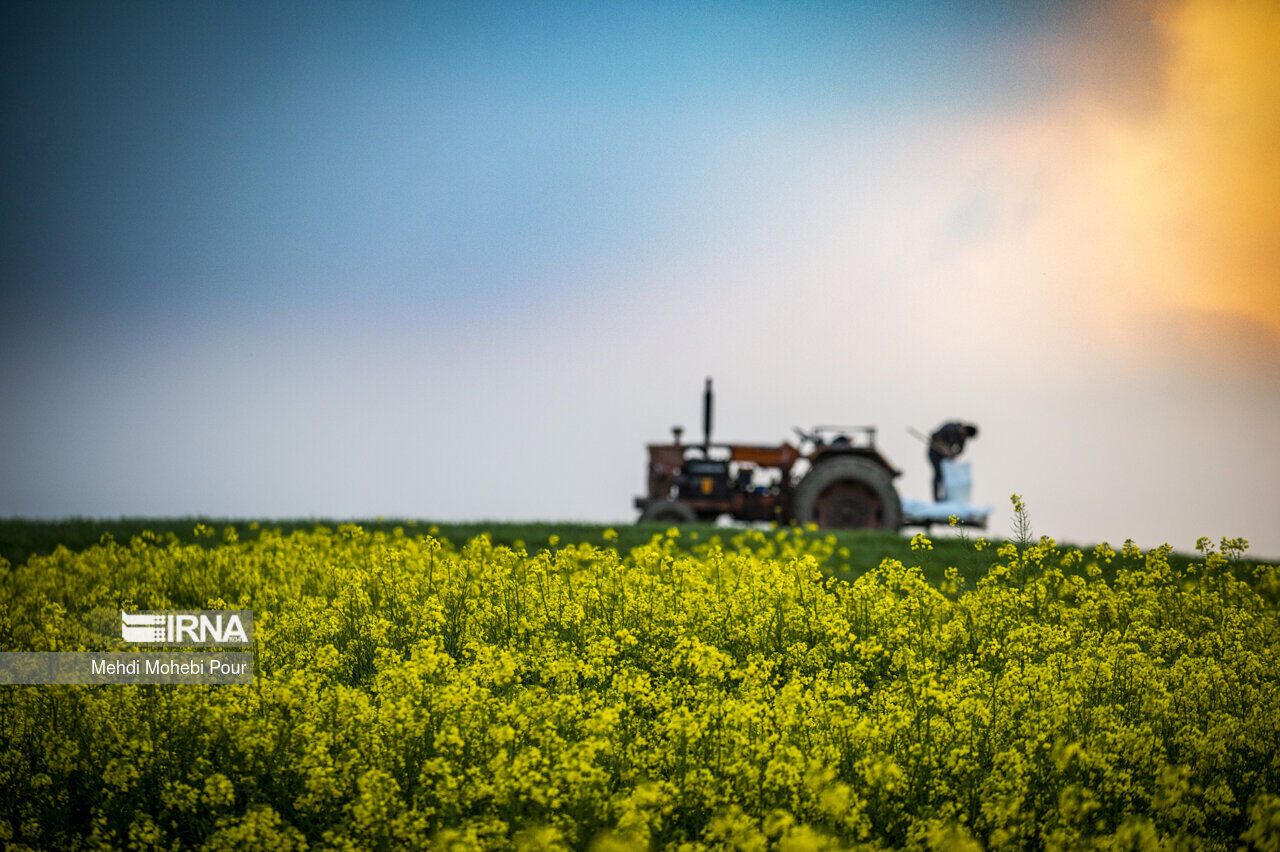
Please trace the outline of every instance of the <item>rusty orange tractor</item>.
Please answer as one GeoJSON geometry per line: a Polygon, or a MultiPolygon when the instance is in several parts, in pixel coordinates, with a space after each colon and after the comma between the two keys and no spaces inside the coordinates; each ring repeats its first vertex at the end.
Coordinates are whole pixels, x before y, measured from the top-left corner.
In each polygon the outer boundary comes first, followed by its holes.
{"type": "Polygon", "coordinates": [[[876,429],[870,426],[850,427],[821,426],[806,431],[797,428],[798,444],[785,442],[777,445],[713,443],[711,439],[713,396],[711,379],[707,379],[703,399],[703,441],[695,444],[682,443],[683,429],[674,427],[672,443],[648,445],[648,493],[634,500],[642,522],[677,523],[714,520],[725,514],[737,520],[815,523],[822,528],[900,529],[904,522],[902,505],[893,480],[901,474],[875,447],[876,429]]]}

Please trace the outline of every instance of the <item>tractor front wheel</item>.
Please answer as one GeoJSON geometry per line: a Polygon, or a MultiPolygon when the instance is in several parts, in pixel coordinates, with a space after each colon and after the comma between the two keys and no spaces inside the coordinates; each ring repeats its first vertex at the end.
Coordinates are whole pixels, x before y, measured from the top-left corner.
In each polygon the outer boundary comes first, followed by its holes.
{"type": "Polygon", "coordinates": [[[852,456],[842,456],[821,461],[803,477],[794,492],[793,515],[799,523],[815,523],[822,529],[839,528],[899,530],[902,523],[901,503],[889,472],[873,462],[852,456]]]}
{"type": "Polygon", "coordinates": [[[696,514],[688,505],[679,501],[670,499],[660,499],[649,503],[640,515],[638,522],[665,523],[677,524],[691,523],[696,520],[696,514]]]}

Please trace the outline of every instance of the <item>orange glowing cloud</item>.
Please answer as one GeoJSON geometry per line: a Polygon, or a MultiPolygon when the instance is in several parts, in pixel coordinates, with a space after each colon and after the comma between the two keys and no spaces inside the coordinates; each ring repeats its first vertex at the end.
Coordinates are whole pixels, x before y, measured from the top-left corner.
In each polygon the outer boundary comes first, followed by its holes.
{"type": "Polygon", "coordinates": [[[1115,156],[1108,166],[1115,197],[1128,216],[1136,243],[1159,257],[1151,257],[1165,272],[1169,294],[1186,307],[1245,315],[1280,331],[1280,5],[1262,0],[1192,0],[1164,11],[1157,19],[1167,42],[1162,94],[1157,109],[1126,126],[1112,125],[1115,156]]]}

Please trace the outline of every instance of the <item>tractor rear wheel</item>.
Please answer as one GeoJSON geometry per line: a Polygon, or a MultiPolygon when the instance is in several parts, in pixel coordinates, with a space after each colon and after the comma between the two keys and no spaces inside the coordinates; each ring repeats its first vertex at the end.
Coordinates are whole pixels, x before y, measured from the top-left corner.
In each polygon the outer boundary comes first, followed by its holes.
{"type": "Polygon", "coordinates": [[[639,517],[638,522],[667,523],[677,524],[690,523],[696,520],[695,512],[686,504],[676,500],[668,499],[660,499],[649,503],[639,517]]]}
{"type": "Polygon", "coordinates": [[[807,473],[795,488],[793,504],[794,518],[801,523],[815,523],[822,529],[841,528],[899,530],[902,523],[901,503],[888,471],[871,461],[851,456],[823,459],[807,473]]]}

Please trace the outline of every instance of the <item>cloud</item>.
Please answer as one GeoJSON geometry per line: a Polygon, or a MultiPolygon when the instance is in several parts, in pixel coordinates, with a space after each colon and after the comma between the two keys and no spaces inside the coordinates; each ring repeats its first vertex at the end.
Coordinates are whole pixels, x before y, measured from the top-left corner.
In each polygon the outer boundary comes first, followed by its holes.
{"type": "Polygon", "coordinates": [[[1097,135],[1105,157],[1099,162],[1100,187],[1112,204],[1111,211],[1154,277],[1163,278],[1166,292],[1177,304],[1201,310],[1233,312],[1252,317],[1280,331],[1280,219],[1274,212],[1280,193],[1280,27],[1280,5],[1250,0],[1192,0],[1162,11],[1157,18],[1166,44],[1160,104],[1154,112],[1132,116],[1094,114],[1091,131],[1097,135]]]}
{"type": "Polygon", "coordinates": [[[932,188],[912,187],[918,227],[931,235],[925,287],[985,306],[976,323],[1019,337],[1032,371],[1091,371],[1115,361],[1155,366],[1196,353],[1222,368],[1222,349],[1236,355],[1231,369],[1261,370],[1258,351],[1236,336],[1217,338],[1174,331],[1209,316],[1213,330],[1248,326],[1252,342],[1280,332],[1280,219],[1273,210],[1280,195],[1280,14],[1280,6],[1263,2],[1191,0],[1176,5],[1098,4],[1013,49],[1054,68],[1061,85],[1035,108],[978,117],[935,140],[915,144],[916,170],[933,180],[932,188]]]}

